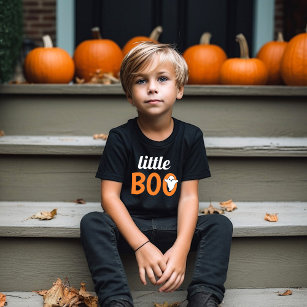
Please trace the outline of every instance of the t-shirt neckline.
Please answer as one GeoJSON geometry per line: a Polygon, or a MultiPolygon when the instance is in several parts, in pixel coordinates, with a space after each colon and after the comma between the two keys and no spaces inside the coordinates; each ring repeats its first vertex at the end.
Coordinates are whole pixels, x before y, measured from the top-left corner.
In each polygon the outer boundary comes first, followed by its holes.
{"type": "Polygon", "coordinates": [[[172,117],[174,125],[173,128],[173,130],[169,137],[161,141],[156,141],[149,138],[142,132],[137,122],[137,117],[133,119],[133,122],[138,135],[139,135],[142,141],[147,144],[155,147],[159,147],[167,145],[171,143],[172,143],[176,136],[179,128],[179,121],[176,119],[172,117]]]}

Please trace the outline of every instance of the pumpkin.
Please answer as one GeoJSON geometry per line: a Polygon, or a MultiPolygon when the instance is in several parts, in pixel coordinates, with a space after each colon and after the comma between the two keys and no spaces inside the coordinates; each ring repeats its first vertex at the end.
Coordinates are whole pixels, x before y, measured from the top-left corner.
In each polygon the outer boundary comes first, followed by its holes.
{"type": "Polygon", "coordinates": [[[73,79],[75,67],[74,68],[74,63],[70,55],[63,49],[57,47],[53,47],[52,41],[49,35],[43,36],[44,47],[38,47],[30,51],[27,55],[24,62],[24,72],[26,80],[31,83],[69,83],[73,79]]]}
{"type": "Polygon", "coordinates": [[[145,41],[151,41],[155,43],[159,43],[158,42],[159,37],[163,31],[163,28],[160,26],[156,26],[158,27],[154,28],[149,37],[145,36],[137,36],[130,39],[124,46],[122,51],[124,56],[139,43],[145,41]]]}
{"type": "Polygon", "coordinates": [[[74,59],[76,70],[76,76],[81,79],[87,82],[95,75],[98,70],[102,73],[107,73],[117,77],[119,72],[123,57],[122,52],[119,46],[113,41],[109,39],[102,39],[101,37],[99,28],[95,26],[92,30],[93,39],[83,41],[79,44],[75,50],[74,55],[74,59]]]}
{"type": "Polygon", "coordinates": [[[189,84],[219,84],[219,76],[221,67],[223,63],[227,58],[226,54],[222,48],[216,45],[210,44],[211,34],[206,31],[201,37],[200,44],[192,46],[185,50],[183,56],[187,63],[189,70],[189,84]]]}
{"type": "Polygon", "coordinates": [[[236,39],[240,46],[240,58],[235,58],[227,59],[222,65],[220,73],[220,81],[222,84],[239,85],[263,85],[267,83],[268,77],[268,71],[264,63],[260,59],[254,58],[249,58],[249,54],[248,45],[246,40],[243,34],[237,34],[236,39]]]}
{"type": "Polygon", "coordinates": [[[287,44],[284,40],[281,32],[279,32],[277,40],[275,41],[268,42],[262,46],[258,52],[256,57],[264,62],[268,70],[268,80],[267,84],[273,85],[284,84],[282,79],[280,70],[282,57],[286,48],[287,44]]]}
{"type": "Polygon", "coordinates": [[[287,85],[307,86],[307,26],[306,28],[306,33],[298,34],[291,39],[288,44],[284,53],[281,64],[281,74],[284,81],[287,85]]]}

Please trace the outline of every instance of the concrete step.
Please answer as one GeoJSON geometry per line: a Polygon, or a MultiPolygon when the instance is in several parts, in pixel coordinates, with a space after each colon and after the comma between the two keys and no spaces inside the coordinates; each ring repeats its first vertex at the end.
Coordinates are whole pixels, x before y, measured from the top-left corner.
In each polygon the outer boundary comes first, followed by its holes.
{"type": "MultiPolygon", "coordinates": [[[[90,201],[100,201],[100,181],[94,178],[105,142],[101,140],[95,140],[91,137],[29,136],[5,136],[0,139],[0,200],[51,201],[70,201],[80,197],[90,201]]],[[[200,200],[205,201],[212,199],[219,199],[223,200],[233,198],[239,201],[307,201],[306,183],[307,177],[305,170],[307,166],[307,138],[284,138],[206,137],[205,140],[208,153],[212,177],[205,180],[200,181],[200,200]]]]}
{"type": "MultiPolygon", "coordinates": [[[[285,289],[277,288],[270,288],[268,289],[230,289],[226,290],[225,297],[223,302],[219,307],[251,307],[249,306],[258,307],[292,307],[305,306],[307,295],[307,288],[291,288],[292,294],[291,296],[279,296],[278,293],[283,293],[285,289]]],[[[173,293],[162,294],[155,291],[133,291],[132,294],[134,301],[135,307],[153,307],[155,302],[161,304],[165,302],[171,303],[178,302],[183,302],[179,305],[183,307],[187,305],[186,296],[186,291],[177,291],[173,293]]],[[[37,294],[32,292],[6,292],[8,307],[41,307],[43,304],[43,298],[37,294]]]]}
{"type": "MultiPolygon", "coordinates": [[[[127,121],[128,119],[136,116],[135,110],[127,101],[119,85],[104,86],[100,85],[0,85],[0,130],[4,130],[7,135],[91,135],[95,133],[107,133],[112,128],[127,121]]],[[[307,133],[306,121],[307,113],[307,87],[273,86],[194,86],[188,85],[185,89],[184,99],[175,104],[174,116],[197,125],[204,131],[206,136],[244,136],[267,137],[275,136],[306,137],[307,133]]]]}
{"type": "MultiPolygon", "coordinates": [[[[88,203],[84,205],[69,203],[52,203],[0,202],[0,242],[1,250],[0,257],[1,269],[0,290],[5,291],[30,291],[34,289],[47,288],[55,279],[67,277],[76,288],[81,282],[86,282],[89,290],[94,290],[84,255],[79,240],[79,221],[86,212],[101,210],[98,203],[88,203]],[[40,211],[49,211],[58,207],[58,214],[52,221],[40,221],[27,218],[40,211]]],[[[230,259],[230,263],[226,288],[244,288],[307,287],[307,243],[307,203],[238,203],[238,210],[226,214],[234,224],[234,235],[230,259]],[[272,213],[278,213],[279,220],[276,224],[264,221],[265,212],[272,213]]],[[[122,256],[131,289],[138,291],[145,290],[138,278],[138,268],[133,254],[126,254],[122,256]]],[[[188,259],[186,277],[181,290],[185,290],[192,276],[195,253],[191,253],[188,259]]],[[[154,286],[147,286],[146,290],[155,291],[154,286]]],[[[209,203],[201,203],[202,208],[207,207],[209,203]]]]}

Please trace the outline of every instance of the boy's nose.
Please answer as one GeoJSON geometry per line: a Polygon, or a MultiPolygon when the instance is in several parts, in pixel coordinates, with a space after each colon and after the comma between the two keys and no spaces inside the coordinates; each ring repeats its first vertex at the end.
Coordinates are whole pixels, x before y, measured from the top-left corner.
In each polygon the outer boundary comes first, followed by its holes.
{"type": "Polygon", "coordinates": [[[158,88],[156,83],[154,82],[150,82],[148,85],[148,94],[157,93],[158,93],[158,88]]]}

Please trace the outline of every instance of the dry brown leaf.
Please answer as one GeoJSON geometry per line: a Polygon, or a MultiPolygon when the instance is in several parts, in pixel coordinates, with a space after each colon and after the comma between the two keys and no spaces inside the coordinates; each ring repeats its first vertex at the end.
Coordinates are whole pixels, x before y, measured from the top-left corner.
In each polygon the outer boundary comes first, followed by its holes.
{"type": "Polygon", "coordinates": [[[118,78],[115,77],[113,73],[103,73],[101,69],[97,69],[92,75],[90,79],[87,83],[94,84],[105,84],[109,85],[110,84],[118,83],[120,82],[118,78]]]}
{"type": "Polygon", "coordinates": [[[278,220],[278,218],[277,213],[273,214],[266,213],[264,220],[271,222],[277,222],[278,220]]]}
{"type": "Polygon", "coordinates": [[[2,130],[0,130],[0,137],[4,136],[5,134],[6,133],[2,130]]]}
{"type": "Polygon", "coordinates": [[[205,209],[201,210],[201,214],[202,213],[206,215],[211,214],[224,214],[224,210],[215,208],[211,203],[208,208],[203,208],[205,209]]]}
{"type": "Polygon", "coordinates": [[[178,307],[180,306],[180,302],[170,303],[166,302],[162,303],[164,304],[154,303],[154,307],[178,307]]]}
{"type": "Polygon", "coordinates": [[[74,202],[78,204],[86,204],[86,201],[84,199],[80,198],[79,198],[74,201],[74,202]]]}
{"type": "Polygon", "coordinates": [[[226,200],[228,201],[220,202],[220,206],[228,212],[232,212],[233,210],[237,209],[237,207],[235,203],[231,200],[226,200]]]}
{"type": "Polygon", "coordinates": [[[100,134],[94,134],[93,137],[95,139],[100,139],[107,140],[108,136],[107,134],[102,133],[100,134]]]}
{"type": "Polygon", "coordinates": [[[53,210],[49,212],[47,211],[45,211],[39,212],[35,214],[30,217],[32,219],[49,220],[53,219],[57,213],[57,209],[53,209],[53,210]]]}
{"type": "Polygon", "coordinates": [[[290,290],[286,290],[286,291],[282,293],[278,293],[279,296],[287,296],[292,295],[292,291],[290,290]]]}
{"type": "Polygon", "coordinates": [[[4,295],[4,294],[0,292],[0,307],[5,307],[3,306],[7,305],[6,300],[6,295],[4,295]]]}
{"type": "Polygon", "coordinates": [[[81,304],[85,304],[88,307],[98,307],[98,297],[92,295],[86,291],[85,287],[85,283],[81,283],[81,287],[79,291],[74,288],[69,286],[69,282],[67,280],[64,284],[61,279],[58,278],[56,282],[54,283],[52,288],[48,290],[33,291],[43,296],[44,300],[44,307],[77,307],[81,304]]]}
{"type": "Polygon", "coordinates": [[[75,83],[80,84],[84,84],[85,83],[85,79],[76,77],[75,79],[75,83]]]}

